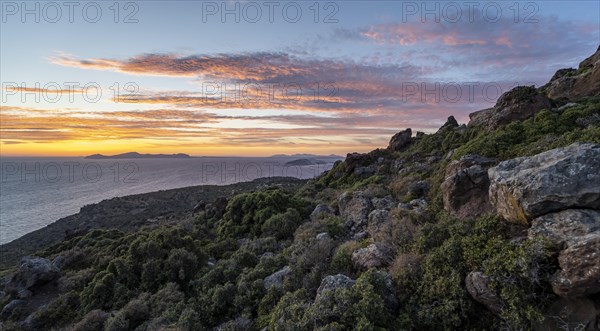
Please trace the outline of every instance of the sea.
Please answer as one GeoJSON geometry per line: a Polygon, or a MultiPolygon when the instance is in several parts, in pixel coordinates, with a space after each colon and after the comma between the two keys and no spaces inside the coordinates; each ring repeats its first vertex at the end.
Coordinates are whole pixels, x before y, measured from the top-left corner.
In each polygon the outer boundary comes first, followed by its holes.
{"type": "Polygon", "coordinates": [[[81,207],[115,197],[199,185],[225,185],[252,180],[257,178],[283,176],[305,179],[312,178],[331,168],[338,157],[319,158],[327,163],[301,166],[285,164],[299,158],[288,156],[255,158],[231,157],[214,157],[131,159],[42,158],[0,157],[0,244],[4,244],[45,226],[59,219],[79,212],[81,207]]]}

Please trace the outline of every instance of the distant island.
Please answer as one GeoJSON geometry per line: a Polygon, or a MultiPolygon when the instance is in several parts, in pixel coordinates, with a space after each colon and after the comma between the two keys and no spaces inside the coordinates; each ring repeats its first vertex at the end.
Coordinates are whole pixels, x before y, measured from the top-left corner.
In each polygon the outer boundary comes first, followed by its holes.
{"type": "Polygon", "coordinates": [[[327,164],[328,162],[321,160],[313,158],[301,158],[303,159],[298,159],[291,161],[285,163],[285,165],[292,166],[303,166],[312,165],[327,164]]]}
{"type": "Polygon", "coordinates": [[[335,158],[342,159],[345,157],[337,155],[333,154],[327,155],[304,154],[295,154],[291,155],[285,154],[276,154],[271,156],[272,157],[287,157],[306,158],[335,158]]]}
{"type": "Polygon", "coordinates": [[[172,154],[142,154],[135,152],[127,152],[129,153],[115,154],[117,155],[108,156],[100,154],[96,154],[90,155],[85,157],[85,159],[129,159],[134,158],[138,159],[143,158],[145,159],[150,158],[190,158],[190,155],[182,153],[172,154]]]}

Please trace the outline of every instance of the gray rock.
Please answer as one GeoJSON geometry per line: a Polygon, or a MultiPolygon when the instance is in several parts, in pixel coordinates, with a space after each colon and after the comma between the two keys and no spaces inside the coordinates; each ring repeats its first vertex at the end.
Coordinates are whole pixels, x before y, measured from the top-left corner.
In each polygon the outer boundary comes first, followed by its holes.
{"type": "Polygon", "coordinates": [[[367,230],[368,234],[372,237],[379,232],[382,226],[389,222],[390,218],[390,213],[388,210],[380,209],[376,209],[369,214],[368,219],[368,223],[367,230]]]}
{"type": "Polygon", "coordinates": [[[12,313],[17,307],[24,306],[26,305],[26,301],[17,299],[11,301],[6,305],[5,305],[0,313],[0,320],[5,320],[9,317],[10,317],[12,313]]]}
{"type": "Polygon", "coordinates": [[[411,200],[409,203],[414,211],[419,212],[423,212],[428,207],[428,203],[423,199],[413,199],[415,200],[411,200]]]}
{"type": "Polygon", "coordinates": [[[361,229],[366,225],[368,216],[373,209],[373,207],[370,198],[362,192],[358,192],[350,193],[346,192],[339,197],[338,202],[341,217],[342,217],[345,222],[344,224],[349,228],[361,229]]]}
{"type": "Polygon", "coordinates": [[[17,293],[16,298],[19,299],[25,300],[30,298],[33,294],[31,290],[23,289],[17,293]]]}
{"type": "Polygon", "coordinates": [[[462,156],[459,160],[452,161],[446,168],[445,179],[441,186],[441,189],[443,197],[444,209],[456,216],[460,218],[472,218],[477,217],[483,214],[493,212],[494,209],[490,202],[488,193],[490,182],[487,169],[495,164],[496,160],[475,155],[462,156]]]}
{"type": "Polygon", "coordinates": [[[600,46],[597,51],[591,56],[580,63],[579,70],[571,69],[562,69],[557,72],[551,81],[547,84],[548,96],[553,99],[558,99],[577,100],[583,97],[598,95],[600,92],[600,46]]]}
{"type": "Polygon", "coordinates": [[[578,106],[580,104],[576,103],[574,103],[570,102],[558,108],[558,111],[561,112],[567,109],[578,106]]]}
{"type": "Polygon", "coordinates": [[[438,131],[439,132],[444,130],[453,129],[457,127],[459,127],[459,125],[457,121],[454,117],[455,116],[449,116],[446,122],[438,131]]]}
{"type": "Polygon", "coordinates": [[[356,176],[371,175],[375,174],[376,170],[377,170],[375,166],[373,165],[368,165],[370,166],[361,167],[357,167],[354,169],[354,173],[356,176]]]}
{"type": "Polygon", "coordinates": [[[53,280],[59,275],[59,269],[55,266],[46,258],[27,256],[22,258],[20,267],[10,278],[5,287],[6,292],[16,297],[21,296],[29,290],[37,286],[53,280]]]}
{"type": "Polygon", "coordinates": [[[310,220],[315,221],[325,216],[332,215],[334,215],[334,211],[328,206],[325,204],[318,204],[310,215],[310,220]]]}
{"type": "Polygon", "coordinates": [[[570,209],[559,212],[543,215],[533,220],[528,233],[529,238],[532,239],[539,237],[544,237],[548,239],[555,245],[559,247],[567,247],[581,241],[584,237],[592,235],[600,235],[600,211],[585,209],[570,209]]]}
{"type": "Polygon", "coordinates": [[[391,262],[393,258],[391,250],[384,245],[380,243],[375,243],[363,248],[359,249],[353,252],[351,260],[354,266],[358,269],[380,268],[388,266],[391,262]]]}
{"type": "Polygon", "coordinates": [[[382,209],[389,210],[395,207],[396,206],[396,202],[391,196],[387,196],[383,198],[378,198],[376,197],[371,199],[372,204],[375,209],[382,209]]]}
{"type": "Polygon", "coordinates": [[[351,238],[354,240],[359,241],[368,238],[369,235],[368,232],[364,231],[362,231],[357,233],[351,238]]]}
{"type": "Polygon", "coordinates": [[[571,299],[561,298],[552,303],[548,309],[543,314],[546,318],[538,325],[533,329],[537,331],[558,330],[598,330],[597,318],[600,316],[600,307],[597,308],[593,300],[586,298],[571,299]]]}
{"type": "Polygon", "coordinates": [[[317,234],[316,239],[319,240],[330,239],[330,237],[328,233],[326,232],[321,233],[317,234]]]}
{"type": "Polygon", "coordinates": [[[388,146],[388,149],[392,151],[400,151],[404,149],[405,147],[409,145],[412,140],[412,130],[409,128],[405,130],[397,133],[396,133],[391,139],[388,146]]]}
{"type": "Polygon", "coordinates": [[[284,268],[280,270],[265,278],[263,282],[265,288],[268,289],[272,287],[281,287],[283,286],[283,282],[286,277],[291,274],[292,270],[289,266],[285,266],[284,268]]]}
{"type": "Polygon", "coordinates": [[[581,297],[600,292],[600,211],[584,209],[570,209],[559,212],[543,215],[533,220],[529,233],[530,238],[544,237],[563,250],[559,253],[559,265],[561,269],[551,280],[555,293],[563,297],[581,297]]]}
{"type": "Polygon", "coordinates": [[[541,93],[533,86],[519,86],[501,95],[494,107],[469,114],[470,119],[469,126],[482,126],[489,130],[493,130],[503,125],[509,124],[514,121],[524,120],[533,116],[542,109],[550,109],[552,105],[550,99],[541,93]]]}
{"type": "Polygon", "coordinates": [[[489,278],[482,273],[477,271],[468,274],[465,280],[466,289],[473,299],[486,307],[487,309],[495,314],[500,314],[505,304],[502,300],[493,290],[489,288],[489,278]]]}
{"type": "Polygon", "coordinates": [[[600,235],[586,236],[576,243],[571,245],[566,249],[560,252],[558,260],[561,270],[551,278],[551,284],[554,292],[563,297],[583,297],[600,292],[600,235]]]}
{"type": "Polygon", "coordinates": [[[397,205],[398,210],[399,209],[404,210],[411,210],[413,209],[412,205],[411,205],[407,203],[402,203],[402,202],[397,205]]]}
{"type": "Polygon", "coordinates": [[[64,256],[60,255],[58,256],[56,256],[52,261],[52,267],[53,265],[56,269],[61,270],[62,268],[66,266],[66,262],[68,262],[64,256]]]}
{"type": "Polygon", "coordinates": [[[502,162],[497,166],[488,170],[490,180],[489,199],[499,215],[512,222],[525,223],[534,218],[541,215],[572,208],[600,209],[600,146],[588,143],[576,143],[566,147],[552,150],[529,157],[518,158],[502,162]]]}
{"type": "Polygon", "coordinates": [[[315,300],[316,302],[320,298],[322,294],[326,292],[335,290],[339,288],[351,288],[355,284],[354,280],[347,276],[342,274],[338,274],[334,275],[330,275],[323,278],[317,292],[315,300]]]}

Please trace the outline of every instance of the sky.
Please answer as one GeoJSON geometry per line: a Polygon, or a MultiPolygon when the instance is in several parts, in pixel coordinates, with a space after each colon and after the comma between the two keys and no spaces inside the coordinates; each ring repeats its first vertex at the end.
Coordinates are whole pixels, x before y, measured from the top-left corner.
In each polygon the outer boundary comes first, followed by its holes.
{"type": "Polygon", "coordinates": [[[500,95],[518,85],[544,85],[558,68],[575,67],[600,46],[600,1],[179,1],[1,1],[0,62],[1,97],[0,120],[0,156],[78,156],[96,153],[111,154],[133,151],[144,153],[187,153],[192,155],[245,156],[304,153],[344,155],[386,146],[392,134],[409,127],[414,131],[434,132],[452,115],[465,124],[471,112],[493,106],[500,95]]]}

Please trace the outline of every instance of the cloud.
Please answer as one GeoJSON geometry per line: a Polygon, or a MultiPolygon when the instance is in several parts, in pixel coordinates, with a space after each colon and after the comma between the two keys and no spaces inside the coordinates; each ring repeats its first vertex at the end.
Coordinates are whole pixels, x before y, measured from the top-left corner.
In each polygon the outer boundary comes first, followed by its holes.
{"type": "Polygon", "coordinates": [[[437,23],[431,15],[424,23],[419,15],[415,15],[404,22],[396,22],[377,24],[355,29],[335,29],[332,38],[353,41],[357,41],[390,50],[399,58],[413,58],[412,63],[437,63],[438,67],[454,68],[450,72],[454,75],[460,74],[480,77],[484,75],[498,79],[527,79],[540,83],[547,80],[558,68],[569,64],[574,65],[585,56],[591,54],[597,48],[600,35],[597,24],[593,25],[571,21],[566,21],[559,18],[538,13],[531,17],[522,12],[520,17],[516,17],[509,7],[512,3],[500,4],[504,14],[496,20],[477,9],[462,8],[461,19],[456,22],[444,17],[437,23]]]}

